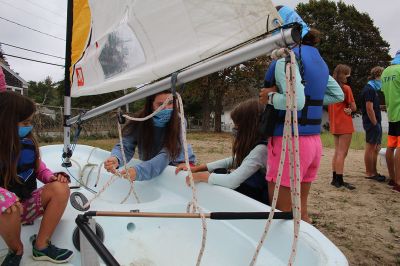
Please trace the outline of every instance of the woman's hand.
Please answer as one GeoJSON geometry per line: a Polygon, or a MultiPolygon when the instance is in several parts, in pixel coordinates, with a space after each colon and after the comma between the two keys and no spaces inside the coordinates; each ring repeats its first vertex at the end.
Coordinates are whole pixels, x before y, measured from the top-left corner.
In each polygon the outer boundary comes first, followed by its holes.
{"type": "Polygon", "coordinates": [[[117,169],[119,165],[118,159],[116,157],[112,156],[112,157],[107,158],[105,162],[104,163],[104,167],[107,171],[112,173],[115,174],[117,169]]]}
{"type": "Polygon", "coordinates": [[[21,203],[20,204],[19,199],[17,199],[17,201],[12,205],[4,211],[4,213],[9,214],[11,214],[19,211],[20,214],[24,213],[23,212],[23,207],[21,203]]]}
{"type": "Polygon", "coordinates": [[[127,179],[128,179],[133,182],[134,180],[135,182],[136,174],[136,170],[132,167],[130,168],[128,168],[127,171],[124,169],[120,172],[121,175],[127,179]]]}
{"type": "MultiPolygon", "coordinates": [[[[208,182],[208,180],[210,173],[208,172],[199,172],[197,173],[193,173],[193,180],[195,183],[200,182],[208,182]]],[[[190,178],[188,175],[186,178],[186,183],[189,187],[190,185],[190,178]]]]}
{"type": "Polygon", "coordinates": [[[68,183],[70,182],[69,178],[66,174],[60,173],[55,173],[55,175],[51,177],[53,181],[57,181],[63,183],[68,183]]]}

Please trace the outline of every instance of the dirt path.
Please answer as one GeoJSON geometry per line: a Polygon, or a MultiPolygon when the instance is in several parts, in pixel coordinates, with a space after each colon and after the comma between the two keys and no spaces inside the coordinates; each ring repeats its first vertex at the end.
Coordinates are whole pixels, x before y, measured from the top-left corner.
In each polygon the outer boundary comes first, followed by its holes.
{"type": "MultiPolygon", "coordinates": [[[[386,184],[364,179],[364,173],[363,150],[350,150],[345,165],[345,180],[355,185],[357,189],[350,191],[344,188],[338,189],[330,185],[331,177],[331,159],[333,155],[333,149],[324,149],[318,180],[313,185],[309,199],[309,209],[314,225],[342,250],[351,265],[400,265],[400,193],[393,192],[386,184]]],[[[189,139],[198,158],[201,163],[223,158],[230,155],[230,137],[225,135],[214,137],[194,138],[189,139]]],[[[378,163],[381,173],[387,175],[387,171],[378,163]]]]}

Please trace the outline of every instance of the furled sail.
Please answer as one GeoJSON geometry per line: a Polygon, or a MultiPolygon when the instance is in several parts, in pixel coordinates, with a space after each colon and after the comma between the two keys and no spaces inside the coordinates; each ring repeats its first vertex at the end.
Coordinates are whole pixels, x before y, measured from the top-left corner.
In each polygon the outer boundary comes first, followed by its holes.
{"type": "Polygon", "coordinates": [[[75,97],[98,94],[124,89],[153,81],[261,35],[276,27],[274,22],[279,16],[271,1],[263,0],[236,0],[232,1],[222,0],[148,0],[144,1],[134,0],[74,0],[71,59],[71,96],[75,97]]]}

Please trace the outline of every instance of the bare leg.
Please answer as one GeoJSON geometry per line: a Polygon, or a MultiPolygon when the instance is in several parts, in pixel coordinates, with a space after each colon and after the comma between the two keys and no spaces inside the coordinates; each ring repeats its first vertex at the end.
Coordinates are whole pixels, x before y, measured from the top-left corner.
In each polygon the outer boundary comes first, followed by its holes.
{"type": "Polygon", "coordinates": [[[305,183],[301,183],[301,214],[302,220],[308,223],[311,223],[311,220],[309,216],[308,215],[308,207],[307,209],[308,203],[308,197],[311,186],[311,182],[303,182],[305,183]]]}
{"type": "Polygon", "coordinates": [[[390,179],[391,178],[394,182],[395,180],[395,176],[394,159],[394,148],[391,148],[387,147],[386,152],[386,161],[388,169],[390,179]]]}
{"type": "Polygon", "coordinates": [[[376,174],[378,174],[377,167],[377,163],[379,152],[381,148],[380,144],[376,144],[375,147],[375,151],[373,153],[373,172],[376,174]]]}
{"type": "Polygon", "coordinates": [[[400,186],[400,149],[399,146],[396,150],[394,157],[394,171],[395,177],[394,182],[398,185],[400,186]]]}
{"type": "Polygon", "coordinates": [[[334,137],[334,141],[335,149],[334,154],[332,160],[332,171],[335,172],[336,172],[336,166],[337,154],[339,147],[339,135],[333,135],[334,137]]]}
{"type": "MultiPolygon", "coordinates": [[[[288,187],[281,186],[280,185],[278,198],[276,208],[282,211],[289,212],[287,211],[291,211],[291,199],[290,188],[288,187]]],[[[270,203],[272,204],[274,190],[275,184],[276,183],[268,181],[268,185],[269,197],[270,203]]]]}
{"type": "MultiPolygon", "coordinates": [[[[280,186],[278,198],[276,208],[282,211],[287,212],[292,211],[291,195],[289,187],[280,186]]],[[[307,222],[310,223],[310,219],[308,215],[307,208],[307,201],[309,192],[311,185],[311,183],[301,183],[301,212],[302,220],[307,222]]],[[[274,188],[275,184],[274,182],[268,182],[269,200],[272,205],[274,188]]]]}
{"type": "Polygon", "coordinates": [[[67,183],[55,182],[51,182],[53,183],[46,184],[42,193],[42,201],[44,212],[39,231],[35,244],[37,249],[41,249],[46,248],[51,237],[63,214],[67,204],[69,195],[69,188],[67,183]]]}
{"type": "Polygon", "coordinates": [[[344,162],[348,152],[349,147],[351,142],[352,136],[352,134],[341,134],[343,135],[339,135],[339,142],[337,151],[335,151],[336,155],[336,162],[334,168],[335,169],[337,174],[343,174],[344,168],[344,162]]]}
{"type": "Polygon", "coordinates": [[[365,150],[364,159],[366,170],[366,176],[369,177],[373,176],[377,174],[376,169],[376,144],[374,144],[366,143],[365,150]]]}
{"type": "Polygon", "coordinates": [[[23,252],[23,245],[20,238],[21,230],[21,217],[20,219],[21,214],[18,210],[9,214],[4,213],[0,215],[0,234],[6,243],[10,250],[16,253],[14,254],[21,255],[23,252]]]}

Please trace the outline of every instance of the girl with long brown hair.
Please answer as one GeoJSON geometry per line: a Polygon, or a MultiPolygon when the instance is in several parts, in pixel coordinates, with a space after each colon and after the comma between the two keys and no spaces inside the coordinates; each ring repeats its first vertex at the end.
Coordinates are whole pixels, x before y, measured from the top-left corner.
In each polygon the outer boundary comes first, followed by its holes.
{"type": "MultiPolygon", "coordinates": [[[[132,167],[128,168],[129,177],[133,180],[148,180],[159,175],[168,165],[177,165],[184,162],[183,147],[181,141],[180,119],[178,113],[176,96],[164,108],[152,118],[142,122],[134,121],[129,122],[123,129],[123,144],[127,162],[133,158],[137,146],[139,157],[142,162],[132,167]]],[[[135,114],[135,117],[142,118],[148,116],[160,107],[171,95],[171,91],[164,91],[157,94],[147,97],[144,107],[140,111],[135,114]]],[[[119,142],[114,147],[109,158],[105,161],[104,166],[107,171],[113,172],[123,164],[123,158],[119,142]]],[[[190,145],[188,145],[189,159],[190,163],[195,164],[195,157],[190,145]]],[[[120,172],[125,175],[125,169],[120,172]]]]}
{"type": "Polygon", "coordinates": [[[61,249],[50,243],[50,239],[63,214],[69,198],[68,176],[63,173],[53,174],[41,160],[37,143],[32,133],[32,119],[35,112],[35,104],[28,98],[13,92],[1,92],[0,97],[0,123],[2,127],[0,135],[0,234],[9,248],[9,252],[1,265],[19,265],[23,254],[23,245],[20,238],[21,232],[21,224],[31,223],[38,217],[43,216],[38,234],[32,242],[33,260],[46,260],[58,263],[68,262],[74,253],[67,249],[61,249]],[[36,178],[46,184],[38,189],[36,178]]]}
{"type": "MultiPolygon", "coordinates": [[[[260,117],[263,107],[257,99],[251,99],[241,103],[235,107],[231,114],[234,125],[233,134],[232,156],[228,158],[193,167],[191,168],[195,182],[208,182],[209,184],[218,185],[234,189],[239,192],[263,203],[268,204],[268,192],[267,183],[265,179],[265,165],[267,157],[267,146],[265,141],[264,143],[258,130],[260,117]]],[[[177,167],[176,174],[181,170],[186,170],[185,166],[177,167]]]]}
{"type": "Polygon", "coordinates": [[[333,178],[331,184],[337,188],[344,187],[351,190],[356,189],[353,185],[343,181],[344,162],[348,152],[354,130],[351,113],[356,111],[356,106],[350,85],[349,87],[350,81],[351,69],[348,65],[340,64],[334,69],[333,76],[342,89],[345,97],[344,101],[329,105],[328,107],[330,126],[330,132],[334,135],[335,151],[332,161],[332,170],[333,178]]]}

